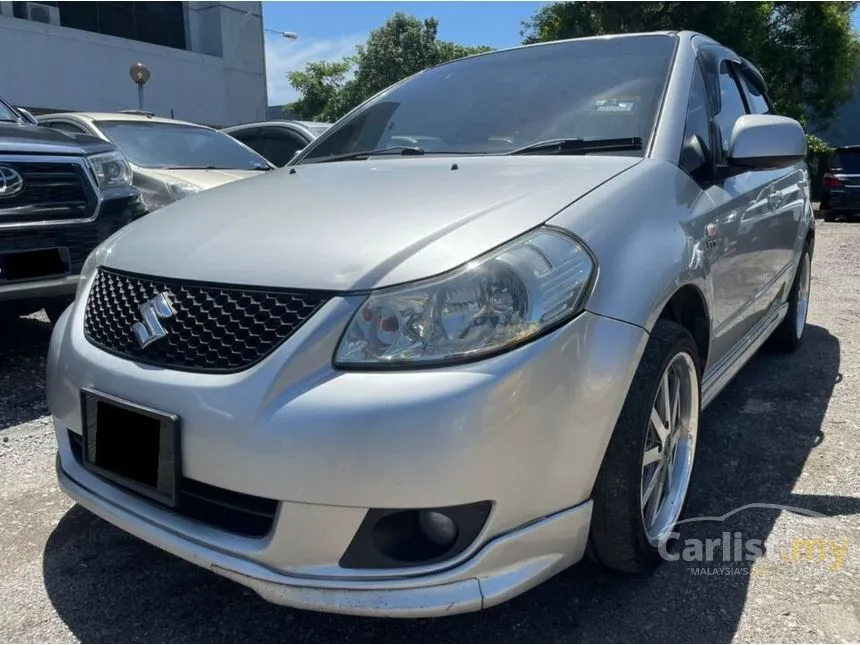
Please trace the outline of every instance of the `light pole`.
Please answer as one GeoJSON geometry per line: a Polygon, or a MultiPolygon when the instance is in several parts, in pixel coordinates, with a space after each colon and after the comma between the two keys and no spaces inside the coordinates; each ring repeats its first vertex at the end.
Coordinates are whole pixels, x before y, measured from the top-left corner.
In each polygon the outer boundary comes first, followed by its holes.
{"type": "Polygon", "coordinates": [[[151,76],[150,70],[142,63],[138,62],[130,67],[129,73],[133,81],[138,87],[138,107],[142,112],[144,108],[144,85],[147,83],[151,76]]]}
{"type": "Polygon", "coordinates": [[[264,28],[264,31],[267,32],[279,35],[283,38],[290,40],[298,40],[298,35],[294,32],[281,31],[267,28],[264,28]]]}

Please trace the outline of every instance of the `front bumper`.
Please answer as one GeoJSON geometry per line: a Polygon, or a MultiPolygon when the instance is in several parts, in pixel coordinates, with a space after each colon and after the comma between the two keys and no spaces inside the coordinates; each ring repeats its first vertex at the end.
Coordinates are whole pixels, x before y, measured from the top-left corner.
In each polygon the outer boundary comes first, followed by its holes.
{"type": "Polygon", "coordinates": [[[507,354],[472,364],[418,371],[382,372],[339,372],[330,367],[334,347],[358,300],[336,297],[265,360],[240,374],[196,374],[155,369],[126,361],[91,346],[83,336],[83,298],[69,309],[54,329],[47,366],[48,401],[57,429],[59,481],[70,496],[106,520],[163,549],[249,587],[270,601],[303,608],[354,614],[416,616],[471,611],[507,600],[581,559],[588,535],[591,488],[646,340],[645,330],[586,312],[555,332],[507,354]],[[176,414],[182,419],[181,451],[183,476],[228,490],[280,501],[270,533],[259,539],[239,536],[187,518],[118,489],[81,467],[72,454],[68,432],[81,433],[79,388],[86,387],[176,414]],[[432,508],[485,501],[492,501],[491,514],[472,545],[444,562],[391,569],[344,569],[339,561],[371,508],[432,508]]]}
{"type": "Polygon", "coordinates": [[[74,296],[78,285],[81,268],[87,256],[105,239],[143,213],[138,191],[128,188],[119,188],[104,191],[99,209],[93,221],[83,222],[50,222],[38,224],[23,224],[18,227],[0,229],[0,250],[10,252],[28,251],[52,248],[68,248],[69,262],[68,275],[56,276],[16,281],[6,281],[0,275],[0,302],[23,301],[33,301],[49,298],[74,296]]]}

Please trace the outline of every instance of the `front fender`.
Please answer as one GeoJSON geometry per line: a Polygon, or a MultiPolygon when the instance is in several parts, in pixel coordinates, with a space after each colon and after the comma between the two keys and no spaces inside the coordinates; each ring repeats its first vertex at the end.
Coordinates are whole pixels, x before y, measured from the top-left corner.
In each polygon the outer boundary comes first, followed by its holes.
{"type": "Polygon", "coordinates": [[[671,164],[653,159],[645,160],[593,191],[551,219],[549,223],[570,230],[586,243],[597,259],[597,276],[586,308],[594,313],[639,326],[650,332],[661,312],[674,293],[687,284],[694,286],[703,296],[707,312],[712,310],[713,291],[710,281],[710,265],[702,247],[706,218],[712,206],[708,197],[687,175],[671,164]]]}

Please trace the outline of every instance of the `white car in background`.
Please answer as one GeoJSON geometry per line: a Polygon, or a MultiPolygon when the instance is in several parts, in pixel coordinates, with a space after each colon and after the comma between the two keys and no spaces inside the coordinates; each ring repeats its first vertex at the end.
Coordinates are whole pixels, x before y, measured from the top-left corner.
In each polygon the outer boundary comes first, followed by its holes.
{"type": "Polygon", "coordinates": [[[256,175],[274,168],[266,159],[234,138],[218,130],[189,122],[155,116],[146,112],[129,111],[114,113],[57,113],[38,116],[37,120],[40,125],[69,132],[89,134],[111,142],[127,156],[133,171],[133,185],[140,190],[148,211],[153,211],[175,201],[213,187],[256,175]]]}

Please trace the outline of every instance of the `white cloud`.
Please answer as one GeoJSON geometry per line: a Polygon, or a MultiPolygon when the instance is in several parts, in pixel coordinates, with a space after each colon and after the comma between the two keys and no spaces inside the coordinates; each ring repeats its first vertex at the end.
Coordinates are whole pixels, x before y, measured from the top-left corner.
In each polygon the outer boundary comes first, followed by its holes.
{"type": "Polygon", "coordinates": [[[340,60],[345,56],[353,54],[357,45],[365,43],[368,37],[368,33],[348,35],[333,39],[317,40],[300,39],[293,41],[267,32],[265,39],[267,82],[269,105],[282,105],[298,99],[298,94],[290,85],[286,77],[287,72],[304,68],[307,63],[315,61],[329,61],[340,60]]]}

